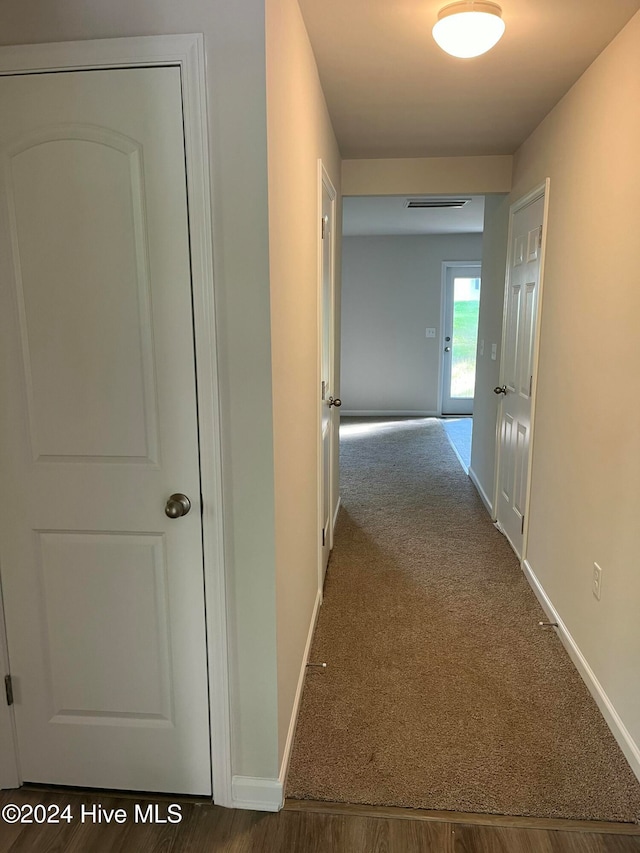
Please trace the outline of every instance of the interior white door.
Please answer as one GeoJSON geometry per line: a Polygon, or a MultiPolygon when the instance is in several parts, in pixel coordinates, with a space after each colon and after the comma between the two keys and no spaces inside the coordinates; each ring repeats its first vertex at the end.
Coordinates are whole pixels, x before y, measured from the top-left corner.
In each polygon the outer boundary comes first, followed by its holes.
{"type": "Polygon", "coordinates": [[[444,334],[442,368],[442,415],[472,415],[475,387],[476,355],[481,284],[481,265],[477,263],[446,267],[444,290],[444,334]]]}
{"type": "Polygon", "coordinates": [[[522,545],[525,519],[529,463],[533,375],[539,290],[544,200],[543,195],[512,215],[510,257],[507,281],[501,369],[501,384],[495,390],[502,398],[499,414],[499,448],[497,521],[518,556],[522,556],[522,545]]]}
{"type": "Polygon", "coordinates": [[[322,194],[321,245],[321,355],[320,359],[321,369],[321,518],[321,575],[320,582],[322,586],[333,541],[333,514],[334,500],[332,484],[332,459],[335,423],[335,410],[341,405],[341,401],[333,396],[334,386],[334,262],[335,192],[325,176],[321,176],[322,194]]]}
{"type": "Polygon", "coordinates": [[[4,504],[0,519],[0,559],[20,763],[23,781],[77,786],[209,794],[211,789],[198,441],[185,162],[180,69],[165,67],[36,74],[0,78],[0,181],[0,465],[4,504]],[[169,518],[164,510],[172,493],[186,493],[192,505],[185,517],[169,518]]]}

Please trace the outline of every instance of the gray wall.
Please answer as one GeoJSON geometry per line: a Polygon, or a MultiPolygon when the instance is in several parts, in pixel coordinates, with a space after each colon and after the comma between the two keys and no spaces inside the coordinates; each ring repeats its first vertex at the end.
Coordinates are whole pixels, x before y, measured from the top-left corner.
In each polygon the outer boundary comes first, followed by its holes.
{"type": "Polygon", "coordinates": [[[342,413],[363,413],[368,412],[434,414],[438,411],[439,370],[441,351],[442,261],[479,261],[482,254],[482,234],[477,234],[454,235],[350,237],[343,240],[341,399],[343,403],[342,413]],[[436,327],[436,339],[426,339],[426,327],[436,327]]]}
{"type": "MultiPolygon", "coordinates": [[[[320,421],[318,385],[319,308],[318,291],[318,159],[322,160],[337,193],[336,254],[340,249],[340,156],[318,76],[316,64],[297,0],[267,0],[266,13],[270,253],[273,395],[277,404],[273,410],[276,501],[275,521],[277,568],[276,576],[279,750],[283,777],[291,743],[298,686],[303,673],[304,654],[318,598],[319,491],[317,458],[320,421]]],[[[337,441],[332,462],[337,470],[337,441]]],[[[335,282],[339,304],[339,280],[335,282]]]]}
{"type": "Polygon", "coordinates": [[[474,404],[474,420],[470,475],[487,503],[492,506],[494,491],[494,472],[496,452],[496,427],[499,399],[493,392],[493,388],[498,384],[500,372],[501,342],[507,247],[509,206],[508,194],[486,195],[482,256],[482,285],[478,337],[479,346],[476,367],[476,384],[474,404]],[[491,359],[492,343],[497,343],[496,360],[491,359]],[[484,353],[480,355],[480,343],[484,339],[484,353]]]}
{"type": "Polygon", "coordinates": [[[514,201],[550,177],[548,224],[532,468],[527,560],[598,683],[594,686],[635,771],[640,778],[640,622],[638,618],[640,531],[640,479],[638,370],[640,363],[640,292],[638,272],[632,262],[638,247],[640,88],[639,60],[640,15],[636,14],[517,152],[514,163],[514,201]],[[603,570],[601,600],[596,600],[591,590],[594,560],[603,570]]]}
{"type": "Polygon", "coordinates": [[[268,236],[265,38],[265,10],[263,0],[83,0],[3,0],[0,33],[0,44],[40,43],[103,38],[199,32],[204,33],[207,58],[208,108],[213,189],[214,248],[223,442],[224,505],[229,599],[234,774],[269,778],[278,776],[273,427],[271,363],[269,255],[268,236]]]}

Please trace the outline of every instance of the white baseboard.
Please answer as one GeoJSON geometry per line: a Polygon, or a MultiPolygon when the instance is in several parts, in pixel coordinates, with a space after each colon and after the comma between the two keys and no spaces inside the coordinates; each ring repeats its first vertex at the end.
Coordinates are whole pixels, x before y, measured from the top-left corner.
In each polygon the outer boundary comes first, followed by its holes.
{"type": "Polygon", "coordinates": [[[333,528],[335,531],[335,528],[339,511],[341,504],[341,496],[338,496],[338,500],[337,500],[334,514],[333,519],[333,528]]]}
{"type": "Polygon", "coordinates": [[[341,409],[340,416],[357,417],[422,417],[439,417],[438,413],[434,411],[400,410],[388,411],[390,410],[345,410],[341,409]]]}
{"type": "Polygon", "coordinates": [[[274,779],[239,776],[232,776],[232,808],[274,812],[279,811],[282,807],[284,800],[284,789],[280,779],[274,779]]]}
{"type": "Polygon", "coordinates": [[[322,601],[322,593],[318,589],[311,619],[296,690],[289,727],[285,744],[278,782],[284,795],[288,770],[301,700],[309,655],[319,612],[322,601]]]}
{"type": "Polygon", "coordinates": [[[542,607],[550,620],[558,624],[557,632],[567,652],[594,699],[635,775],[640,781],[640,748],[632,737],[583,654],[553,605],[528,561],[526,559],[523,563],[523,570],[542,607]]]}
{"type": "Polygon", "coordinates": [[[492,501],[490,500],[473,469],[469,466],[468,475],[474,485],[480,496],[492,519],[495,520],[495,518],[492,501]]]}
{"type": "Polygon", "coordinates": [[[231,807],[241,809],[274,812],[279,811],[284,803],[284,793],[289,763],[295,732],[306,672],[306,667],[320,607],[322,599],[321,592],[318,590],[316,597],[305,647],[286,741],[278,779],[240,776],[232,776],[232,800],[231,807]]]}

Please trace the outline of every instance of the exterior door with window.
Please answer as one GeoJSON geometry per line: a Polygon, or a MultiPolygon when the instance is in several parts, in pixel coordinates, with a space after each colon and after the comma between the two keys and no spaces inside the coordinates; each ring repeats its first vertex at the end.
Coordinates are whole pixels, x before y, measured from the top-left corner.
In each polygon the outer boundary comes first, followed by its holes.
{"type": "Polygon", "coordinates": [[[479,264],[471,264],[457,266],[447,265],[444,286],[444,332],[442,370],[442,415],[471,415],[473,411],[473,403],[475,388],[476,354],[481,283],[481,268],[479,264]]]}

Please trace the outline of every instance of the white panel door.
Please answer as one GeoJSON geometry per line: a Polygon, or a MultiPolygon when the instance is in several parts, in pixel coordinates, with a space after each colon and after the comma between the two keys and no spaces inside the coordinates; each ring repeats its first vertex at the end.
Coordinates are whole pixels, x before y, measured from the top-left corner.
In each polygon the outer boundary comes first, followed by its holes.
{"type": "Polygon", "coordinates": [[[544,208],[544,196],[515,212],[512,219],[510,263],[506,295],[505,323],[501,369],[502,384],[495,389],[502,397],[500,412],[497,520],[518,556],[521,557],[528,481],[534,353],[539,292],[541,243],[544,208]]]}
{"type": "Polygon", "coordinates": [[[334,435],[334,410],[341,405],[341,400],[333,397],[334,371],[334,304],[333,281],[334,256],[335,192],[325,179],[321,180],[322,196],[321,242],[322,246],[321,265],[321,358],[321,473],[321,572],[320,585],[322,586],[333,541],[333,514],[334,500],[332,484],[332,459],[334,435]]]}
{"type": "Polygon", "coordinates": [[[211,791],[198,441],[189,246],[180,70],[174,67],[41,74],[0,78],[0,181],[0,440],[1,486],[8,499],[0,516],[0,558],[20,764],[25,782],[205,794],[211,791]],[[184,517],[169,518],[164,511],[172,493],[185,493],[192,507],[184,517]]]}

